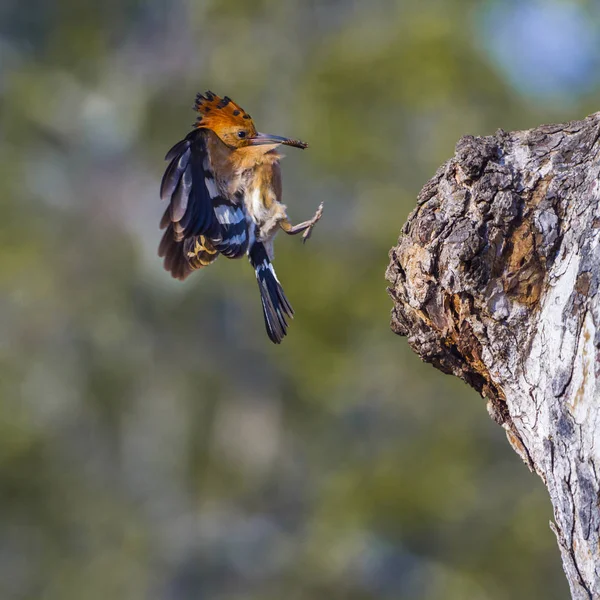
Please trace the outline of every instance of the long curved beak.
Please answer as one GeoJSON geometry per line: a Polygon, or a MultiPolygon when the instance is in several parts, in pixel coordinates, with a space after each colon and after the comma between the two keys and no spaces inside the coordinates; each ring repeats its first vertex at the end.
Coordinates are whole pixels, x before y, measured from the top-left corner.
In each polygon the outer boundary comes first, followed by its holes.
{"type": "Polygon", "coordinates": [[[295,147],[303,149],[307,148],[308,144],[299,140],[295,140],[279,136],[261,133],[257,133],[254,137],[249,139],[249,145],[277,145],[281,144],[295,147]]]}

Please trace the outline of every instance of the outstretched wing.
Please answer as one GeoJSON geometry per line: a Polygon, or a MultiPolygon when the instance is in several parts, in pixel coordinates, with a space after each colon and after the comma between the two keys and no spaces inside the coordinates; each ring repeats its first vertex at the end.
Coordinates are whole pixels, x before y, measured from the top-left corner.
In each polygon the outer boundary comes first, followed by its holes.
{"type": "Polygon", "coordinates": [[[206,144],[206,132],[199,130],[194,130],[186,138],[173,146],[166,155],[166,160],[170,161],[162,179],[160,191],[161,198],[169,201],[169,216],[179,240],[189,236],[209,233],[214,230],[216,224],[212,204],[211,197],[206,181],[208,176],[212,180],[212,175],[208,168],[206,144]]]}
{"type": "Polygon", "coordinates": [[[218,254],[208,240],[211,235],[218,232],[218,223],[215,217],[211,196],[206,184],[207,176],[213,177],[208,168],[205,131],[195,130],[171,148],[165,158],[169,163],[162,179],[160,191],[161,199],[170,201],[159,226],[166,230],[159,246],[159,256],[164,257],[164,266],[175,278],[184,279],[194,270],[213,262],[218,254]]]}
{"type": "Polygon", "coordinates": [[[161,183],[161,198],[170,201],[161,221],[161,228],[166,229],[159,247],[159,256],[164,257],[164,266],[175,278],[184,279],[194,270],[210,264],[221,253],[230,258],[236,258],[246,253],[248,238],[242,198],[228,199],[219,194],[208,157],[207,136],[212,134],[205,130],[194,130],[183,140],[172,146],[165,158],[170,161],[161,183]]]}

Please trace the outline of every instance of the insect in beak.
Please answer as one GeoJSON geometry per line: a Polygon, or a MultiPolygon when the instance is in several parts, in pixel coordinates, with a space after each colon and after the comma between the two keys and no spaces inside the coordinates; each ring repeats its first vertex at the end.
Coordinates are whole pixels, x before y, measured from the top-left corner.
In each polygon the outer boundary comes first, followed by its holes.
{"type": "Polygon", "coordinates": [[[249,145],[277,145],[281,144],[295,147],[303,149],[307,148],[308,144],[299,140],[295,140],[279,136],[269,134],[257,133],[254,137],[249,139],[249,145]]]}

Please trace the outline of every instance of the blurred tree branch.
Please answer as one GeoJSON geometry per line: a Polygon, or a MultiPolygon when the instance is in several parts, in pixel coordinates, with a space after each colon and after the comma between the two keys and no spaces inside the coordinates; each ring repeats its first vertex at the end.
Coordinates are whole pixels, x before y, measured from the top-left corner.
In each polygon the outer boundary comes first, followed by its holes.
{"type": "Polygon", "coordinates": [[[467,136],[458,142],[455,156],[440,168],[419,194],[418,204],[405,225],[397,246],[391,250],[387,275],[394,304],[391,328],[404,337],[422,359],[443,371],[460,377],[486,397],[490,414],[505,429],[512,447],[546,484],[554,507],[555,523],[550,524],[557,537],[573,599],[600,598],[600,298],[597,292],[600,280],[600,112],[584,120],[511,133],[500,130],[493,136],[482,138],[467,136]]]}

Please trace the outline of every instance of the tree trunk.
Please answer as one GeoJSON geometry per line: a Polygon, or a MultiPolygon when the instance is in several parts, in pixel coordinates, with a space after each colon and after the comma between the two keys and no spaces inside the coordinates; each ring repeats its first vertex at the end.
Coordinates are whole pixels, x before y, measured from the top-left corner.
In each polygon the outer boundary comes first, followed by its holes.
{"type": "Polygon", "coordinates": [[[511,133],[500,130],[493,136],[481,138],[467,136],[458,141],[455,156],[440,168],[419,194],[417,206],[404,226],[398,245],[391,250],[387,275],[394,304],[391,328],[404,337],[422,359],[443,371],[460,377],[486,397],[490,414],[505,429],[512,447],[546,484],[554,508],[555,524],[550,524],[557,537],[572,595],[576,599],[600,598],[600,306],[598,291],[600,279],[600,112],[584,120],[511,133]]]}

